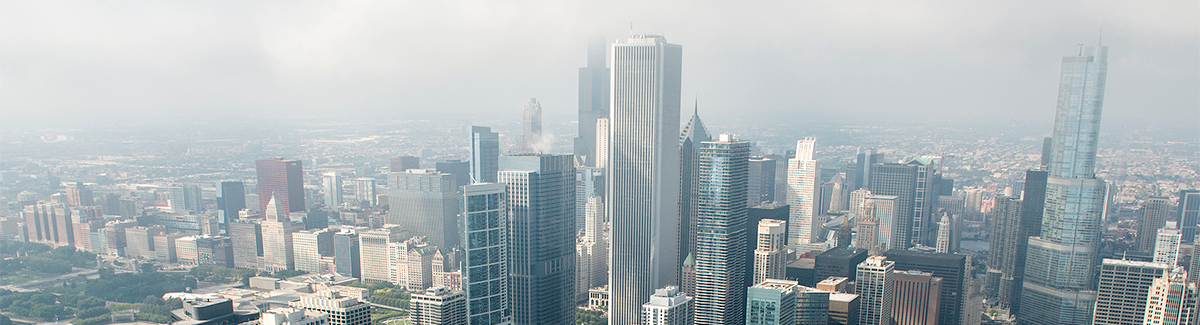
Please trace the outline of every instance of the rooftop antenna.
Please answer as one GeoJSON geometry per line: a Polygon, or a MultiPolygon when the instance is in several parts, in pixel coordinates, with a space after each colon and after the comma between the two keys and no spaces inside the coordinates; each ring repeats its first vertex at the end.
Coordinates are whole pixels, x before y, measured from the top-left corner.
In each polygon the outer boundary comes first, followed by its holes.
{"type": "Polygon", "coordinates": [[[1099,47],[1102,45],[1103,27],[1103,23],[1101,23],[1098,39],[1098,42],[1097,47],[1099,47]]]}
{"type": "Polygon", "coordinates": [[[697,94],[695,101],[694,115],[698,116],[698,96],[697,94]]]}
{"type": "Polygon", "coordinates": [[[1079,46],[1079,53],[1078,55],[1082,56],[1082,49],[1084,45],[1085,44],[1080,43],[1076,44],[1079,46]]]}

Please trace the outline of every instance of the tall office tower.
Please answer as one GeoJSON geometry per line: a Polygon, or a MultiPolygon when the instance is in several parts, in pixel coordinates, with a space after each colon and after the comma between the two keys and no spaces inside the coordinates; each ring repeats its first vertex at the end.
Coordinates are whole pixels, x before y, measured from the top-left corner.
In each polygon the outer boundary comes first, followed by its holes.
{"type": "Polygon", "coordinates": [[[776,161],[770,158],[758,157],[750,158],[749,191],[747,203],[749,207],[757,206],[765,202],[774,202],[775,179],[776,161]]]}
{"type": "Polygon", "coordinates": [[[1181,325],[1194,324],[1198,321],[1197,309],[1199,309],[1196,284],[1187,282],[1187,272],[1182,267],[1174,269],[1164,276],[1155,279],[1149,291],[1145,315],[1143,324],[1181,325]]]}
{"type": "Polygon", "coordinates": [[[673,286],[667,286],[656,290],[654,294],[649,297],[649,301],[642,305],[641,312],[641,322],[631,324],[654,325],[687,325],[693,323],[693,316],[695,309],[692,304],[694,299],[685,295],[673,286]]]}
{"type": "Polygon", "coordinates": [[[269,201],[264,213],[265,219],[261,224],[263,243],[264,270],[271,273],[286,270],[295,270],[294,257],[294,243],[291,234],[302,229],[303,225],[294,223],[288,218],[286,209],[277,197],[272,197],[269,201]]]}
{"type": "Polygon", "coordinates": [[[882,256],[871,256],[857,266],[856,283],[855,290],[859,297],[859,324],[868,325],[890,325],[893,305],[894,276],[895,262],[887,260],[882,256]]]}
{"type": "Polygon", "coordinates": [[[861,249],[866,250],[869,255],[877,255],[883,251],[879,243],[878,220],[874,215],[875,206],[873,200],[863,202],[865,207],[863,210],[864,214],[855,216],[856,237],[852,246],[861,249]]]}
{"type": "Polygon", "coordinates": [[[1142,252],[1154,252],[1156,236],[1159,229],[1163,228],[1169,217],[1169,213],[1171,206],[1170,200],[1165,197],[1150,197],[1141,203],[1138,226],[1137,249],[1142,252]]]}
{"type": "Polygon", "coordinates": [[[578,137],[574,139],[574,155],[586,166],[599,167],[597,160],[597,119],[609,117],[610,83],[610,72],[606,64],[606,45],[603,37],[597,37],[588,41],[587,60],[587,66],[579,69],[578,114],[578,137]]]}
{"type": "Polygon", "coordinates": [[[430,244],[443,248],[449,248],[459,241],[458,237],[459,189],[455,184],[454,175],[439,173],[431,169],[411,169],[401,173],[389,173],[389,211],[386,224],[399,224],[405,232],[405,238],[422,236],[427,237],[430,244]]]}
{"type": "Polygon", "coordinates": [[[352,180],[354,184],[355,194],[355,200],[360,204],[364,204],[368,206],[373,206],[377,204],[376,199],[376,182],[375,178],[367,177],[360,177],[352,180]]]}
{"type": "Polygon", "coordinates": [[[897,325],[938,325],[938,307],[942,283],[942,278],[933,276],[932,272],[924,272],[916,270],[904,271],[894,271],[894,294],[892,312],[893,323],[897,325]]]}
{"type": "Polygon", "coordinates": [[[824,222],[817,210],[815,199],[818,183],[818,175],[819,167],[813,155],[815,147],[815,138],[810,137],[797,141],[796,157],[788,160],[788,201],[790,205],[789,235],[788,246],[799,252],[807,252],[820,237],[819,233],[824,222]]]}
{"type": "Polygon", "coordinates": [[[855,325],[859,324],[860,308],[860,295],[836,292],[829,293],[829,308],[828,312],[830,325],[855,325]]]}
{"type": "Polygon", "coordinates": [[[948,215],[943,215],[941,219],[938,223],[938,230],[935,251],[939,253],[951,253],[952,231],[951,223],[949,219],[948,215]]]}
{"type": "Polygon", "coordinates": [[[1157,237],[1154,250],[1153,261],[1165,264],[1172,268],[1176,267],[1179,256],[1179,251],[1181,243],[1181,235],[1176,226],[1176,222],[1172,221],[1167,221],[1165,227],[1157,231],[1157,237]]]}
{"type": "MultiPolygon", "coordinates": [[[[775,279],[767,279],[747,288],[746,315],[746,324],[811,324],[806,322],[802,323],[797,321],[797,291],[800,287],[796,281],[791,281],[775,279]]],[[[827,319],[820,319],[821,322],[827,319]]]]}
{"type": "Polygon", "coordinates": [[[701,143],[712,139],[703,123],[699,117],[697,109],[681,133],[680,152],[680,176],[679,180],[680,188],[680,238],[679,255],[681,259],[685,259],[696,251],[698,227],[697,218],[699,201],[700,153],[701,143]]]}
{"type": "Polygon", "coordinates": [[[917,166],[908,164],[886,163],[872,166],[869,192],[876,195],[889,195],[896,196],[896,220],[894,224],[899,226],[892,231],[893,243],[903,245],[892,245],[889,249],[905,249],[914,243],[912,235],[915,190],[917,186],[917,166]]]}
{"type": "Polygon", "coordinates": [[[847,206],[849,213],[858,216],[864,215],[863,206],[865,202],[867,197],[873,194],[867,189],[857,189],[850,192],[847,206]]]}
{"type": "Polygon", "coordinates": [[[427,324],[434,325],[467,325],[466,310],[466,300],[463,292],[439,286],[426,289],[423,293],[416,293],[411,296],[411,318],[415,324],[423,325],[427,324]]]}
{"type": "Polygon", "coordinates": [[[257,191],[259,199],[259,211],[266,211],[270,198],[275,197],[285,213],[306,211],[303,184],[303,163],[298,160],[285,160],[281,158],[256,161],[257,181],[257,191]]]}
{"type": "Polygon", "coordinates": [[[67,182],[65,186],[67,201],[68,204],[74,206],[89,206],[94,205],[94,196],[91,187],[81,182],[67,182]]]}
{"type": "MultiPolygon", "coordinates": [[[[1186,243],[1192,243],[1195,237],[1197,224],[1200,223],[1200,190],[1192,189],[1180,190],[1178,204],[1177,220],[1179,220],[1182,237],[1182,241],[1186,243]]],[[[1198,272],[1193,271],[1189,274],[1198,272]]]]}
{"type": "Polygon", "coordinates": [[[425,237],[412,237],[400,243],[393,242],[388,244],[388,267],[389,281],[410,291],[418,292],[432,286],[432,261],[437,249],[425,241],[425,237]]]}
{"type": "Polygon", "coordinates": [[[587,255],[590,259],[589,262],[588,289],[607,284],[608,278],[608,254],[609,240],[604,236],[603,207],[604,207],[602,198],[594,196],[587,201],[587,210],[585,220],[586,225],[585,230],[584,241],[587,255]]]}
{"type": "MultiPolygon", "coordinates": [[[[907,233],[898,229],[907,229],[903,226],[905,219],[898,216],[901,214],[899,201],[901,197],[890,195],[870,195],[863,199],[870,204],[864,203],[864,207],[875,207],[870,212],[876,223],[876,232],[875,247],[881,253],[893,249],[907,247],[907,239],[903,234],[907,233]]],[[[864,210],[864,214],[868,213],[864,210]]]]}
{"type": "MultiPolygon", "coordinates": [[[[831,305],[831,292],[804,286],[797,286],[796,294],[797,298],[796,301],[795,314],[796,324],[809,324],[822,325],[829,324],[831,315],[830,311],[831,305]]],[[[781,306],[782,309],[787,306],[781,306]]]]}
{"type": "Polygon", "coordinates": [[[596,167],[604,169],[607,169],[609,164],[609,157],[611,152],[610,147],[611,144],[610,139],[611,135],[610,130],[610,121],[608,117],[596,119],[596,137],[595,145],[596,157],[596,167]]]}
{"type": "Polygon", "coordinates": [[[307,230],[302,230],[292,233],[292,237],[294,257],[295,270],[318,274],[322,273],[320,265],[323,258],[332,257],[334,256],[333,230],[326,228],[321,229],[307,230]]]}
{"type": "Polygon", "coordinates": [[[1081,55],[1064,57],[1063,62],[1046,191],[1045,204],[1040,237],[1029,238],[1025,283],[1022,291],[1021,310],[1018,320],[1030,324],[1077,324],[1090,322],[1095,298],[1093,275],[1095,271],[1107,190],[1105,181],[1095,178],[1095,162],[1107,63],[1107,47],[1084,47],[1081,55]]]}
{"type": "Polygon", "coordinates": [[[522,104],[522,134],[517,146],[517,153],[543,153],[549,149],[547,144],[542,144],[542,108],[535,98],[531,98],[522,104]]]}
{"type": "Polygon", "coordinates": [[[190,212],[203,212],[204,210],[202,198],[202,193],[200,189],[197,185],[185,185],[182,187],[184,196],[184,209],[190,212]]]}
{"type": "Polygon", "coordinates": [[[895,268],[899,270],[918,270],[926,272],[932,272],[933,276],[942,278],[942,287],[939,295],[938,314],[938,324],[960,324],[964,310],[968,310],[966,302],[968,298],[971,266],[968,255],[939,253],[910,250],[901,250],[893,249],[884,253],[887,259],[895,262],[895,268]]]}
{"type": "Polygon", "coordinates": [[[884,161],[882,154],[876,152],[873,148],[867,147],[860,147],[857,152],[855,166],[854,181],[851,189],[869,189],[871,183],[873,170],[876,165],[884,161]]]}
{"type": "Polygon", "coordinates": [[[754,274],[754,283],[760,283],[767,279],[781,279],[785,278],[786,265],[786,242],[785,233],[786,221],[770,219],[765,219],[758,222],[757,247],[754,252],[755,260],[753,272],[754,274]]]}
{"type": "Polygon", "coordinates": [[[1004,308],[1010,308],[1019,293],[1019,285],[1024,276],[1023,272],[1018,272],[1017,267],[1018,263],[1023,263],[1023,259],[1017,253],[1020,247],[1027,241],[1027,237],[1021,237],[1022,200],[1015,197],[997,196],[995,200],[995,205],[992,211],[992,217],[993,223],[987,263],[987,295],[989,300],[1004,308]]]}
{"type": "Polygon", "coordinates": [[[333,234],[334,258],[334,263],[336,272],[342,275],[358,278],[360,277],[361,264],[358,233],[355,229],[343,229],[333,234]]]}
{"type": "Polygon", "coordinates": [[[1029,243],[1028,238],[1040,236],[1046,195],[1048,172],[1041,170],[1030,170],[1025,173],[1025,184],[1020,205],[1018,228],[1015,246],[1010,257],[1014,265],[1012,269],[1012,287],[1008,301],[1011,315],[1019,315],[1025,273],[1025,266],[1029,243]]]}
{"type": "Polygon", "coordinates": [[[74,246],[76,241],[74,237],[73,222],[65,206],[61,204],[38,203],[34,205],[25,206],[21,214],[26,226],[27,234],[26,241],[44,243],[54,247],[67,245],[74,246]]]}
{"type": "Polygon", "coordinates": [[[816,255],[814,269],[814,281],[821,281],[830,277],[844,277],[852,281],[856,281],[856,266],[868,258],[867,250],[849,247],[836,247],[816,255]]]}
{"type": "Polygon", "coordinates": [[[1045,169],[1049,167],[1053,145],[1053,137],[1045,137],[1043,140],[1041,155],[1040,160],[1040,169],[1045,169]]]}
{"type": "Polygon", "coordinates": [[[717,140],[701,142],[699,157],[698,209],[697,216],[698,232],[696,236],[696,314],[695,319],[697,324],[738,324],[744,322],[745,278],[747,255],[747,208],[744,203],[747,194],[750,142],[739,140],[728,134],[721,134],[717,140]]]}
{"type": "Polygon", "coordinates": [[[466,293],[468,324],[474,325],[485,324],[501,324],[513,322],[508,297],[509,284],[508,259],[508,228],[506,188],[504,184],[476,183],[463,187],[463,211],[461,245],[466,255],[462,262],[462,287],[466,293]]]}
{"type": "Polygon", "coordinates": [[[223,234],[229,235],[229,225],[234,221],[238,219],[241,210],[246,209],[245,194],[245,190],[243,182],[239,181],[222,181],[216,187],[217,191],[216,196],[218,222],[221,226],[223,234]]]}
{"type": "Polygon", "coordinates": [[[941,157],[919,156],[917,157],[909,157],[904,160],[904,164],[914,167],[916,173],[912,196],[913,204],[910,245],[933,245],[936,240],[937,200],[940,188],[941,173],[939,169],[941,157]]]}
{"type": "Polygon", "coordinates": [[[1099,281],[1099,294],[1094,307],[1093,324],[1099,325],[1114,324],[1142,324],[1143,319],[1146,312],[1146,306],[1150,289],[1155,279],[1166,275],[1170,270],[1166,264],[1158,263],[1109,259],[1103,259],[1101,266],[1099,281]]]}
{"type": "Polygon", "coordinates": [[[466,161],[456,160],[448,160],[448,161],[435,162],[435,170],[441,173],[454,174],[456,181],[456,186],[461,186],[470,184],[470,163],[466,161]]]}
{"type": "Polygon", "coordinates": [[[161,191],[165,192],[168,205],[170,208],[172,213],[179,214],[186,214],[187,212],[185,205],[185,194],[182,186],[165,186],[159,188],[161,191]]]}
{"type": "Polygon", "coordinates": [[[575,217],[577,230],[582,230],[585,228],[587,203],[592,196],[599,197],[603,195],[603,186],[604,182],[603,169],[595,167],[575,167],[575,217]]]}
{"type": "Polygon", "coordinates": [[[258,260],[263,254],[263,241],[261,224],[242,220],[229,223],[229,234],[233,246],[234,264],[235,268],[255,270],[259,268],[258,260]]]}
{"type": "Polygon", "coordinates": [[[609,324],[631,324],[639,322],[642,306],[655,289],[679,284],[680,264],[680,175],[678,131],[679,119],[682,46],[667,43],[662,36],[636,36],[612,46],[610,130],[606,184],[605,209],[612,219],[609,324]]]}
{"type": "Polygon", "coordinates": [[[386,282],[390,281],[390,265],[388,264],[389,256],[389,244],[402,242],[402,230],[401,226],[393,224],[389,224],[379,228],[359,232],[359,251],[361,280],[364,282],[386,282]]]}
{"type": "Polygon", "coordinates": [[[335,208],[341,205],[343,196],[342,185],[343,181],[341,175],[336,171],[335,171],[322,174],[322,190],[324,197],[324,202],[326,207],[335,208]]]}
{"type": "Polygon", "coordinates": [[[490,127],[472,126],[471,130],[470,143],[471,147],[470,172],[472,183],[495,182],[498,169],[498,158],[500,154],[499,143],[499,133],[492,132],[490,127]]]}
{"type": "Polygon", "coordinates": [[[843,177],[843,173],[839,173],[830,180],[822,184],[823,191],[827,192],[829,197],[828,204],[824,210],[825,212],[832,213],[840,213],[847,210],[847,204],[849,196],[848,188],[845,183],[845,178],[843,177]]]}
{"type": "Polygon", "coordinates": [[[506,186],[509,224],[508,247],[509,294],[514,324],[562,324],[572,322],[574,318],[575,254],[574,245],[576,237],[575,212],[576,172],[572,155],[521,155],[500,157],[498,181],[506,186]]]}
{"type": "Polygon", "coordinates": [[[403,172],[409,169],[420,169],[420,158],[413,156],[400,156],[390,158],[389,163],[389,172],[394,173],[403,172]]]}
{"type": "MultiPolygon", "coordinates": [[[[322,313],[327,314],[329,318],[328,325],[363,325],[370,324],[370,304],[355,297],[342,296],[338,291],[324,290],[302,296],[297,300],[289,302],[289,306],[322,313]]],[[[415,303],[416,295],[413,295],[415,303]]]]}

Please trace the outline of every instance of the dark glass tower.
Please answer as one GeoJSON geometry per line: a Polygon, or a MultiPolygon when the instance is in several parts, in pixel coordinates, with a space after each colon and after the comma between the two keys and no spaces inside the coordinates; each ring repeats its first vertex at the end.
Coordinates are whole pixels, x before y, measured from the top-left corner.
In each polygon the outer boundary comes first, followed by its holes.
{"type": "Polygon", "coordinates": [[[496,174],[498,170],[499,144],[499,134],[491,131],[491,127],[472,126],[470,139],[471,153],[471,158],[470,162],[471,166],[470,172],[472,183],[492,183],[496,182],[496,174]]]}
{"type": "Polygon", "coordinates": [[[245,199],[245,190],[243,182],[239,181],[223,181],[218,184],[216,202],[218,211],[218,220],[223,235],[228,235],[229,231],[229,223],[239,218],[239,212],[246,208],[245,199]]]}
{"type": "Polygon", "coordinates": [[[1179,196],[1177,217],[1180,222],[1183,242],[1194,242],[1197,226],[1200,221],[1200,190],[1192,189],[1181,190],[1179,196]]]}
{"type": "Polygon", "coordinates": [[[574,154],[585,166],[596,167],[596,120],[600,118],[607,118],[609,114],[609,86],[610,70],[606,65],[606,46],[604,37],[597,37],[588,42],[587,66],[579,69],[578,135],[574,140],[574,154]]]}

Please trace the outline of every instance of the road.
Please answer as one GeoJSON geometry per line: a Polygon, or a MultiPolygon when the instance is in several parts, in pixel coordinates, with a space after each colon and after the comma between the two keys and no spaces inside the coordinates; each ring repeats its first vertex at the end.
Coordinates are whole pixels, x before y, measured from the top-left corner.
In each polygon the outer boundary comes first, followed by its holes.
{"type": "Polygon", "coordinates": [[[81,269],[78,271],[62,275],[56,277],[30,281],[21,283],[2,286],[0,286],[0,289],[4,289],[17,292],[24,292],[37,291],[37,289],[30,289],[26,287],[53,281],[57,281],[82,275],[89,275],[97,273],[97,269],[81,269]]]}

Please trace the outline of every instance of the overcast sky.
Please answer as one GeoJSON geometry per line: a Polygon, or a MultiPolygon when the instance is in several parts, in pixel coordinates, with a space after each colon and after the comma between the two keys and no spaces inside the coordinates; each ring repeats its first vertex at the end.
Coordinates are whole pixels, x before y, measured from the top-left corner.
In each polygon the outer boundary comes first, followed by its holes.
{"type": "Polygon", "coordinates": [[[541,101],[547,123],[575,120],[578,68],[584,65],[588,37],[625,38],[632,32],[661,34],[684,49],[683,91],[685,118],[695,97],[705,119],[851,123],[932,119],[950,122],[1025,120],[1049,126],[1053,118],[1061,56],[1078,53],[1078,44],[1096,45],[1103,27],[1103,43],[1111,48],[1104,112],[1105,126],[1129,121],[1179,126],[1200,126],[1200,1],[452,1],[0,1],[0,126],[53,126],[49,121],[96,121],[157,119],[169,122],[206,118],[269,118],[279,113],[296,116],[400,119],[451,117],[463,120],[510,117],[519,120],[521,103],[532,96],[541,101]]]}

